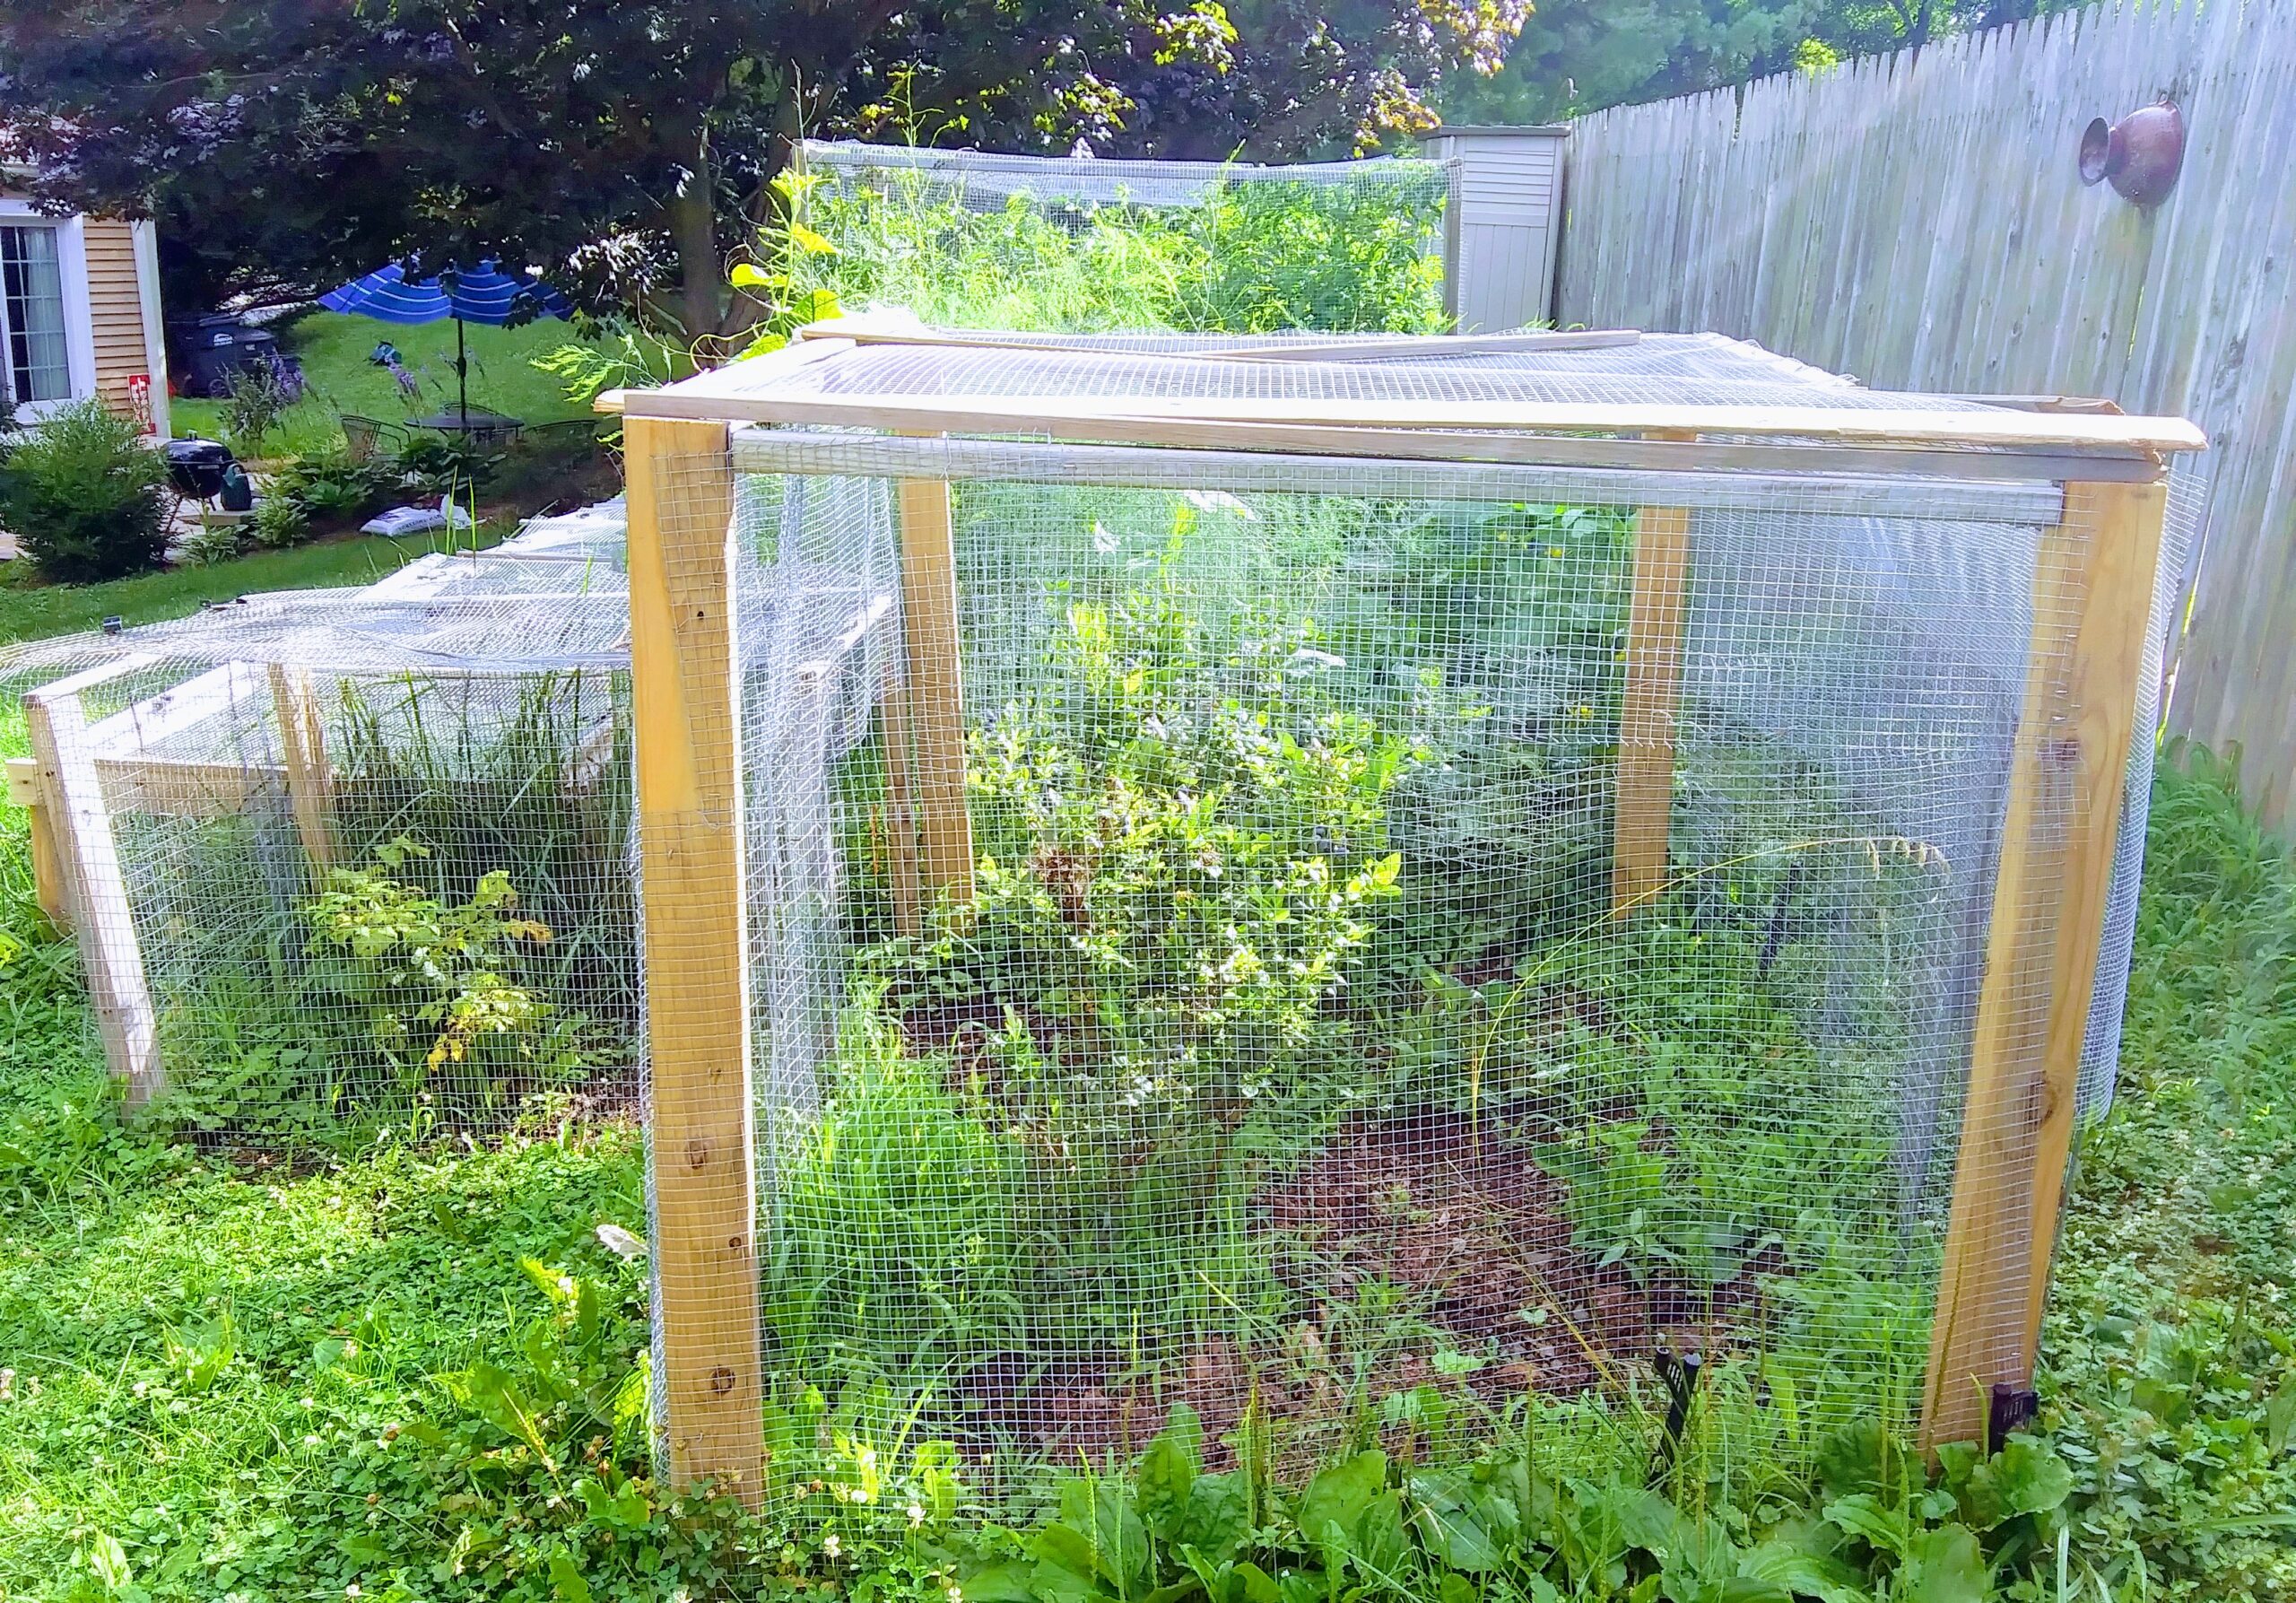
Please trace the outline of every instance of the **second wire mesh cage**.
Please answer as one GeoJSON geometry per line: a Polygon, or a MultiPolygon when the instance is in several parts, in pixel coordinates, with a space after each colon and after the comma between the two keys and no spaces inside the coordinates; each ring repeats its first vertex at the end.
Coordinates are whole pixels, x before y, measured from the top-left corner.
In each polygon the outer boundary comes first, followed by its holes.
{"type": "Polygon", "coordinates": [[[2163,455],[2201,443],[2187,424],[1880,394],[1715,337],[1595,335],[1320,342],[983,335],[850,323],[817,327],[781,355],[622,400],[630,445],[632,645],[664,1430],[674,1467],[765,1490],[807,1478],[837,1437],[945,1439],[993,1485],[1048,1463],[1124,1459],[1184,1404],[1213,1442],[1246,1433],[1303,1468],[1400,1407],[1506,1430],[1595,1426],[1637,1398],[1651,1351],[1699,1355],[1709,1385],[1831,1419],[1874,1413],[1942,1442],[1981,1433],[1989,1388],[2026,1383],[2092,1015],[2110,896],[2167,517],[2163,455]]]}

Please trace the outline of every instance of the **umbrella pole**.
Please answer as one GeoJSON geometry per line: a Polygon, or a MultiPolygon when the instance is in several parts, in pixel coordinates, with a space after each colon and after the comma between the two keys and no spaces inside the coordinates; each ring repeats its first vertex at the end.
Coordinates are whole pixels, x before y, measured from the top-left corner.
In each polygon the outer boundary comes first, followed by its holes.
{"type": "Polygon", "coordinates": [[[457,337],[457,363],[462,432],[466,438],[468,431],[467,374],[467,364],[464,320],[457,316],[454,318],[457,337]]]}

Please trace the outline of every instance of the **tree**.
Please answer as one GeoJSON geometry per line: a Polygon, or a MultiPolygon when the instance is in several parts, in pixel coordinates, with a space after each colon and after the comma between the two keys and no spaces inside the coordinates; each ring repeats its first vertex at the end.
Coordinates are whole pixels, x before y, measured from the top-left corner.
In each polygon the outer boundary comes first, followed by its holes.
{"type": "Polygon", "coordinates": [[[1752,77],[1857,55],[1921,46],[1935,38],[2062,9],[2079,0],[1542,0],[1498,74],[1450,79],[1440,101],[1451,121],[1536,122],[1744,82],[1752,77]]]}
{"type": "Polygon", "coordinates": [[[882,48],[859,63],[847,90],[855,127],[865,135],[921,133],[1002,148],[1066,152],[1079,144],[1100,155],[1211,160],[1330,158],[1369,152],[1391,136],[1434,126],[1431,95],[1449,75],[1495,73],[1532,9],[1528,0],[1239,0],[1227,6],[1212,0],[1166,13],[1123,4],[1091,8],[1022,0],[958,0],[905,10],[882,48]]]}
{"type": "Polygon", "coordinates": [[[209,301],[228,290],[306,293],[396,257],[421,269],[486,256],[545,265],[593,308],[644,308],[699,335],[741,328],[763,309],[727,288],[725,265],[773,213],[773,175],[802,130],[887,129],[896,102],[939,133],[969,141],[1065,150],[1077,138],[1111,152],[1291,154],[1346,149],[1425,118],[1424,96],[1454,66],[1494,68],[1527,7],[1524,0],[1178,0],[1169,13],[1131,0],[1056,5],[1041,0],[60,0],[0,10],[0,129],[38,163],[37,193],[59,207],[161,218],[177,290],[209,301]]]}

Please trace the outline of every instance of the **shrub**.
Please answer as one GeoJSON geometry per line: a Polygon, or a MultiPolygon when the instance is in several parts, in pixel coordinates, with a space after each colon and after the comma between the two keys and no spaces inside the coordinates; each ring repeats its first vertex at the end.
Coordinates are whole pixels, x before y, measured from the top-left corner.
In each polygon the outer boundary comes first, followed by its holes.
{"type": "Polygon", "coordinates": [[[410,435],[395,454],[394,467],[404,479],[416,482],[421,491],[430,495],[456,494],[486,484],[497,474],[505,460],[504,453],[484,443],[421,430],[410,435]]]}
{"type": "Polygon", "coordinates": [[[23,553],[43,577],[62,583],[91,582],[157,568],[164,559],[169,537],[161,489],[166,481],[165,461],[144,440],[135,423],[91,399],[62,409],[13,441],[0,469],[0,524],[14,533],[23,553]]]}
{"type": "Polygon", "coordinates": [[[389,874],[430,850],[403,836],[375,849],[373,867],[334,870],[326,889],[304,909],[312,930],[309,951],[325,963],[327,989],[343,1001],[344,1013],[362,1018],[374,1048],[406,1084],[415,1085],[448,1065],[460,1065],[491,1038],[500,1038],[523,1053],[552,1008],[548,1001],[504,976],[517,967],[520,952],[552,941],[550,927],[518,911],[518,896],[504,870],[483,875],[466,902],[452,905],[389,874]]]}
{"type": "Polygon", "coordinates": [[[227,377],[223,429],[227,439],[236,451],[250,457],[259,455],[265,440],[279,428],[287,411],[301,397],[304,388],[300,374],[275,361],[233,371],[227,377]]]}
{"type": "Polygon", "coordinates": [[[289,465],[272,484],[275,495],[296,502],[311,524],[335,525],[370,516],[385,505],[401,477],[397,468],[391,464],[354,461],[338,450],[306,454],[289,465]]]}
{"type": "Polygon", "coordinates": [[[310,532],[310,515],[301,501],[291,494],[274,493],[266,495],[255,505],[248,527],[256,544],[269,549],[283,548],[303,541],[310,532]]]}
{"type": "Polygon", "coordinates": [[[179,544],[179,560],[187,565],[205,566],[229,560],[238,555],[240,548],[240,530],[234,523],[204,523],[189,532],[179,544]]]}

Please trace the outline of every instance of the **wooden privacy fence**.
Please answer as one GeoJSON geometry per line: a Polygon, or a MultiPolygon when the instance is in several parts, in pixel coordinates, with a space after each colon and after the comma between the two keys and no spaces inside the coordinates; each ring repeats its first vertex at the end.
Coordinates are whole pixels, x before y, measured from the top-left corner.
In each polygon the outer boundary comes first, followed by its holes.
{"type": "Polygon", "coordinates": [[[1558,302],[1562,325],[1722,331],[1883,387],[1942,391],[2108,396],[2132,412],[2186,414],[2211,433],[2211,498],[2193,607],[2168,717],[2170,732],[2245,748],[2251,797],[2275,823],[2296,817],[2296,187],[2287,161],[2296,144],[2296,0],[2101,5],[1811,74],[1601,113],[1574,125],[1558,302]],[[2182,108],[2189,139],[2177,187],[2150,212],[2078,179],[2076,144],[2092,117],[2115,120],[2166,92],[2182,108]]]}

